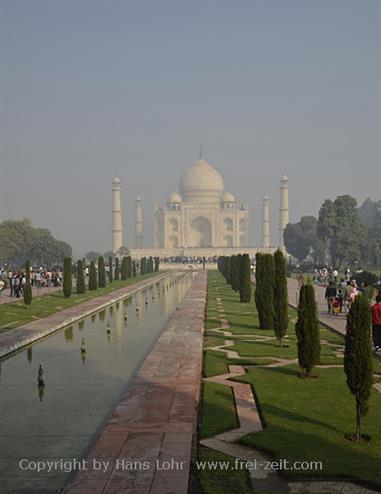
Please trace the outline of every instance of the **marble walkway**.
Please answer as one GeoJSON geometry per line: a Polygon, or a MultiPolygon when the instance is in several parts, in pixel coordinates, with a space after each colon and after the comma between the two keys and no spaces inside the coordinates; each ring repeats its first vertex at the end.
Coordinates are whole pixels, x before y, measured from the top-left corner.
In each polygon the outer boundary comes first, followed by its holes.
{"type": "Polygon", "coordinates": [[[207,276],[206,272],[199,272],[181,304],[169,319],[163,332],[152,351],[115,409],[111,418],[104,428],[94,446],[87,457],[90,467],[88,471],[81,471],[66,489],[64,494],[187,494],[192,444],[196,429],[201,376],[203,335],[207,276]],[[93,459],[106,462],[104,470],[97,470],[91,467],[93,459]]]}

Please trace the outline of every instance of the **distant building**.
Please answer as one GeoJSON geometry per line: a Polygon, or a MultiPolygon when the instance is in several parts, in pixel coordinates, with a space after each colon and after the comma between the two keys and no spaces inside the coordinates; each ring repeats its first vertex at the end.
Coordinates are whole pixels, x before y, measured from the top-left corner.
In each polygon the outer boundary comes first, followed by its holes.
{"type": "Polygon", "coordinates": [[[233,194],[225,191],[223,179],[219,172],[206,160],[200,159],[186,169],[180,178],[179,193],[173,191],[164,206],[156,206],[154,213],[154,247],[166,249],[193,248],[248,247],[248,211],[244,206],[238,204],[233,194]]]}
{"type": "MultiPolygon", "coordinates": [[[[178,192],[172,192],[164,205],[157,204],[154,209],[154,219],[153,246],[143,248],[143,199],[138,195],[135,200],[135,240],[133,248],[128,249],[134,258],[146,256],[170,257],[175,256],[211,256],[230,255],[245,252],[254,257],[256,252],[275,252],[270,240],[270,199],[266,194],[262,200],[262,237],[258,247],[250,246],[248,238],[248,208],[238,201],[232,193],[225,191],[223,179],[218,170],[200,156],[199,160],[186,168],[180,179],[178,192]]],[[[113,181],[112,236],[114,253],[120,252],[123,242],[121,195],[121,181],[116,176],[113,181]]],[[[279,218],[279,248],[285,253],[283,234],[286,227],[289,222],[288,177],[284,174],[281,179],[279,218]]]]}

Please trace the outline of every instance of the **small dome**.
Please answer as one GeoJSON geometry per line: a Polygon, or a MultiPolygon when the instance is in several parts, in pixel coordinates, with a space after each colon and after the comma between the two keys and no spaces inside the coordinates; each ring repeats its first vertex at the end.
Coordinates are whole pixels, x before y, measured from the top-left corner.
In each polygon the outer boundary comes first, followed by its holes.
{"type": "Polygon", "coordinates": [[[263,201],[269,201],[269,196],[268,195],[264,195],[263,197],[263,201]]]}
{"type": "Polygon", "coordinates": [[[236,202],[236,200],[234,196],[229,192],[224,192],[222,199],[223,202],[227,202],[232,203],[236,202]]]}
{"type": "Polygon", "coordinates": [[[142,199],[140,195],[139,194],[136,198],[136,201],[142,201],[142,199]]]}
{"type": "Polygon", "coordinates": [[[113,183],[120,183],[121,182],[119,177],[115,176],[113,180],[113,183]]]}
{"type": "Polygon", "coordinates": [[[176,192],[172,192],[169,197],[168,202],[175,203],[181,203],[182,201],[181,196],[176,192]]]}
{"type": "Polygon", "coordinates": [[[195,202],[202,203],[219,202],[224,188],[223,180],[219,172],[209,163],[205,160],[198,160],[184,171],[180,180],[180,192],[185,202],[195,202]]]}
{"type": "Polygon", "coordinates": [[[288,181],[289,180],[287,175],[285,174],[283,174],[282,178],[281,176],[281,181],[288,181]]]}

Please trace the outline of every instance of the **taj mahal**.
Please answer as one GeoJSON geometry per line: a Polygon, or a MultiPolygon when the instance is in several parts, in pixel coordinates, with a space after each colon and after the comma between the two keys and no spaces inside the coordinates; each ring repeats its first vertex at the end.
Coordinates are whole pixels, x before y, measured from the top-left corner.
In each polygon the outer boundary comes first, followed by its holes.
{"type": "MultiPolygon", "coordinates": [[[[143,249],[143,201],[139,195],[135,200],[135,243],[130,255],[138,257],[146,255],[159,256],[202,256],[229,255],[244,251],[252,255],[258,251],[271,252],[275,250],[270,241],[269,198],[265,195],[262,201],[262,238],[259,247],[250,247],[248,237],[248,226],[249,212],[247,207],[225,188],[222,176],[214,166],[200,157],[198,161],[186,167],[180,178],[178,192],[173,191],[164,204],[156,204],[153,213],[153,247],[143,249]]],[[[117,253],[123,245],[123,237],[121,199],[121,180],[116,176],[113,181],[113,221],[112,230],[113,252],[117,253]]],[[[279,218],[279,248],[284,251],[283,232],[289,221],[288,188],[288,177],[284,174],[281,179],[279,218]]]]}

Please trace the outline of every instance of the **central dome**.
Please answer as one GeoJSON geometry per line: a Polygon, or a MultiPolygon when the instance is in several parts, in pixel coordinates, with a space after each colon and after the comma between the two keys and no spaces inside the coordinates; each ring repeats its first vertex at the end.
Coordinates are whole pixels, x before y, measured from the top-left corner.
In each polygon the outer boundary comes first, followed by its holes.
{"type": "Polygon", "coordinates": [[[184,171],[180,180],[180,192],[185,202],[210,203],[219,202],[224,188],[223,180],[220,174],[211,164],[204,160],[198,160],[184,171]]]}

